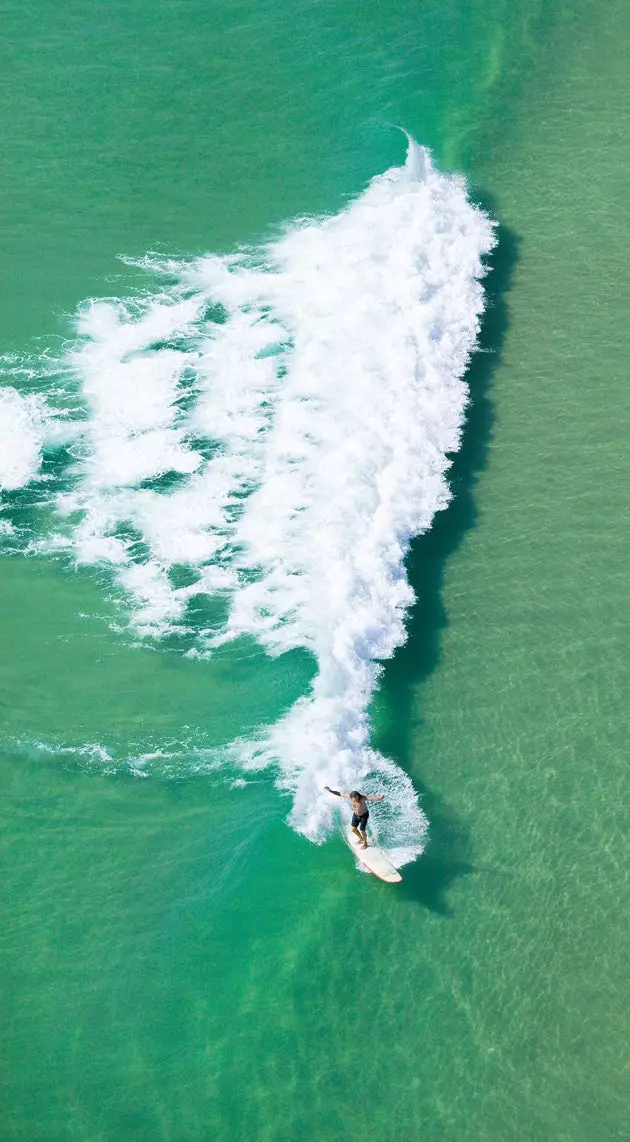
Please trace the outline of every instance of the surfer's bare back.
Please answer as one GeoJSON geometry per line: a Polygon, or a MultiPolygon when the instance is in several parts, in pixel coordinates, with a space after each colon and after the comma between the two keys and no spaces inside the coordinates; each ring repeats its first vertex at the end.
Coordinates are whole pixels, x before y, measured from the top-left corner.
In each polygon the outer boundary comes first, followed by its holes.
{"type": "Polygon", "coordinates": [[[338,791],[325,786],[325,790],[334,795],[350,800],[353,811],[351,826],[352,830],[359,840],[363,849],[367,849],[367,839],[366,832],[369,815],[368,802],[376,802],[384,800],[384,795],[372,796],[365,795],[356,790],[348,792],[338,791]]]}

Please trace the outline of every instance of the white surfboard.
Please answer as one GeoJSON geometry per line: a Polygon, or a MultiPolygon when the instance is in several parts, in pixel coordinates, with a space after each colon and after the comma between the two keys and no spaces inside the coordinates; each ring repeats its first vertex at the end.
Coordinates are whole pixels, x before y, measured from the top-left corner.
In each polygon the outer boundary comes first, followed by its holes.
{"type": "Polygon", "coordinates": [[[388,883],[396,883],[402,881],[402,877],[398,870],[394,867],[382,851],[371,844],[364,850],[349,826],[345,831],[346,841],[362,864],[377,877],[388,883]]]}

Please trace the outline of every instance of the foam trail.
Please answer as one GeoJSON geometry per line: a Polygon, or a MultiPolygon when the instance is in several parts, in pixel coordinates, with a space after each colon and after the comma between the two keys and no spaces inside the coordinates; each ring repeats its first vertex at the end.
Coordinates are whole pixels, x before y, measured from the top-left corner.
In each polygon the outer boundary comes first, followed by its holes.
{"type": "Polygon", "coordinates": [[[427,825],[408,776],[370,748],[369,707],[383,661],[405,640],[404,615],[413,598],[403,563],[411,538],[430,527],[434,513],[448,504],[448,455],[458,448],[467,395],[464,375],[483,311],[482,258],[494,245],[493,224],[467,200],[464,182],[435,170],[428,152],[410,139],[406,164],[374,179],[362,195],[335,216],[293,223],[278,241],[232,256],[202,258],[191,264],[146,260],[147,266],[175,277],[175,284],[157,295],[87,304],[80,317],[81,341],[67,360],[80,387],[84,407],[74,457],[73,490],[58,497],[60,529],[40,540],[40,549],[69,549],[78,561],[109,564],[130,602],[132,626],[143,636],[187,630],[187,604],[193,593],[223,594],[229,602],[227,621],[196,633],[199,655],[246,634],[274,654],[305,646],[318,662],[312,690],[259,741],[233,744],[242,765],[275,764],[280,785],[293,794],[291,825],[314,841],[324,840],[333,823],[333,804],[322,787],[384,789],[388,799],[378,814],[379,839],[399,865],[421,851],[427,825]],[[179,586],[173,568],[186,566],[189,581],[179,586]]]}

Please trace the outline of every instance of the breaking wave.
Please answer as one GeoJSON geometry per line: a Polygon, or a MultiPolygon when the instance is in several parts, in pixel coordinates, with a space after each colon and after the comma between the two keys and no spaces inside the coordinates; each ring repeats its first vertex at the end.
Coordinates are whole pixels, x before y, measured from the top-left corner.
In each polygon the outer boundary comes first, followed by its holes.
{"type": "Polygon", "coordinates": [[[448,504],[448,455],[458,449],[467,395],[464,377],[483,307],[483,257],[495,243],[489,218],[469,202],[463,180],[436,171],[426,150],[410,139],[406,164],[375,178],[362,195],[335,216],[294,221],[280,238],[256,249],[184,262],[147,257],[141,264],[165,282],[159,291],[132,298],[89,301],[77,315],[78,338],[59,361],[54,400],[9,386],[0,392],[0,411],[8,442],[0,473],[5,489],[15,489],[36,479],[45,450],[63,449],[64,462],[45,480],[54,520],[23,539],[30,552],[68,552],[77,563],[107,565],[126,600],[130,625],[139,637],[191,636],[187,654],[204,657],[226,642],[250,635],[273,656],[299,646],[312,652],[318,668],[310,692],[257,741],[235,742],[231,751],[241,766],[275,765],[280,786],[293,794],[290,824],[312,840],[322,841],[332,826],[334,806],[322,787],[385,789],[388,808],[379,814],[379,839],[399,865],[421,851],[427,825],[410,780],[399,767],[370,748],[369,708],[381,665],[405,639],[404,618],[413,597],[403,564],[411,538],[429,528],[434,514],[448,504]],[[188,618],[191,601],[202,594],[222,600],[213,623],[193,629],[188,618]]]}

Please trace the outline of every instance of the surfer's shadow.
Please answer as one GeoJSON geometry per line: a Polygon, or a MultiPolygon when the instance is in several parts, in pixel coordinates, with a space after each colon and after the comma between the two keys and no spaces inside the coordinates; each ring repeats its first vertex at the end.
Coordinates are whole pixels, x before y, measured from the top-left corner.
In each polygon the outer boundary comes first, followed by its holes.
{"type": "Polygon", "coordinates": [[[417,862],[403,870],[403,880],[397,891],[399,898],[407,901],[412,901],[442,917],[452,919],[456,916],[456,910],[448,900],[448,893],[459,880],[473,876],[485,875],[505,877],[511,875],[501,870],[478,866],[464,860],[459,861],[447,860],[424,853],[417,862]]]}
{"type": "MultiPolygon", "coordinates": [[[[440,916],[454,919],[456,912],[449,895],[457,888],[457,882],[474,877],[511,878],[511,872],[478,863],[475,859],[471,823],[441,796],[425,788],[420,787],[422,803],[430,822],[429,842],[427,848],[417,860],[403,869],[403,881],[398,887],[399,899],[408,903],[412,901],[440,916]]],[[[488,884],[487,891],[494,891],[488,884]]]]}

